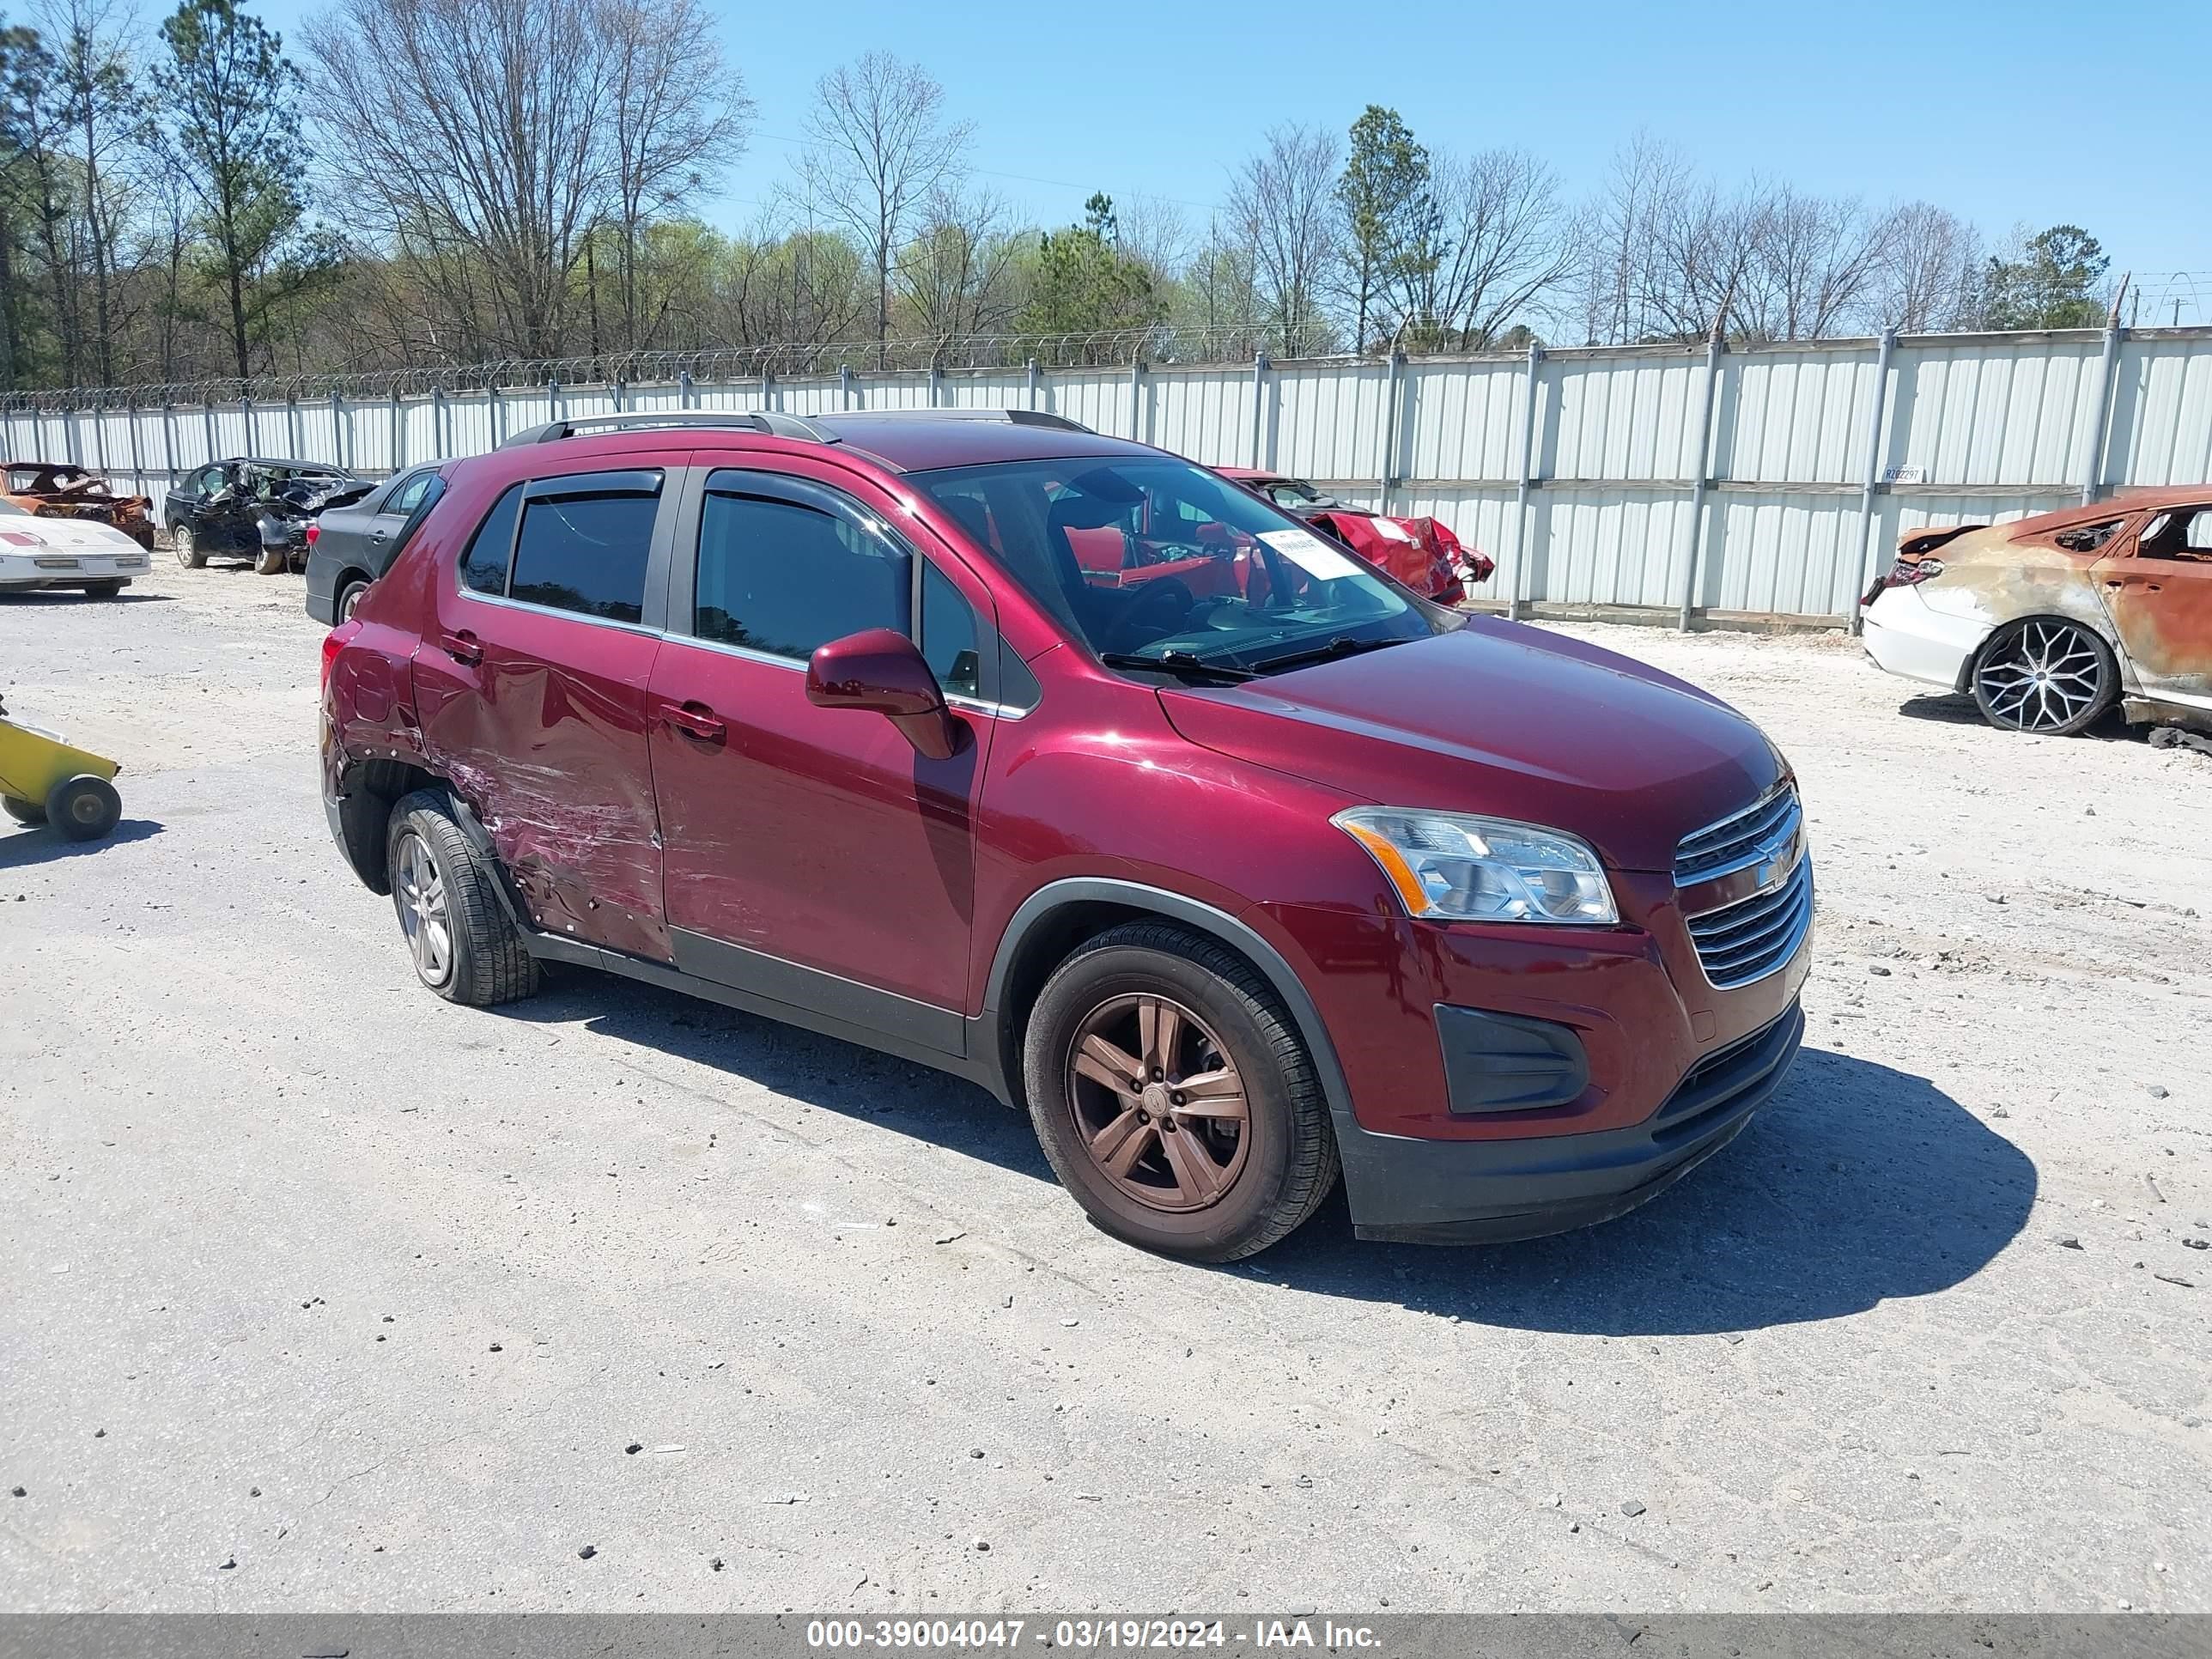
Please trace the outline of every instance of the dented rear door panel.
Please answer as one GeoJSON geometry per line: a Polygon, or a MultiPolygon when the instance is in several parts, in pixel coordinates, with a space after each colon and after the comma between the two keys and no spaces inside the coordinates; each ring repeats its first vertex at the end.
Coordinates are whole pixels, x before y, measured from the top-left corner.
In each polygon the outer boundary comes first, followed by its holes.
{"type": "MultiPolygon", "coordinates": [[[[2132,671],[2128,678],[2141,697],[2202,709],[2212,709],[2212,548],[2182,548],[2165,554],[2140,540],[2142,532],[2159,530],[2164,515],[2154,514],[2113,556],[2099,562],[2094,572],[2101,599],[2132,671]]],[[[2212,502],[2203,508],[2178,508],[2184,520],[2199,514],[2212,519],[2212,502]]]]}
{"type": "MultiPolygon", "coordinates": [[[[637,625],[591,619],[465,591],[444,560],[434,580],[435,619],[414,656],[413,676],[425,763],[445,776],[483,822],[538,927],[663,962],[671,959],[662,902],[661,851],[648,755],[648,686],[660,646],[657,611],[637,625]]],[[[657,548],[647,592],[656,592],[664,569],[657,548]]]]}

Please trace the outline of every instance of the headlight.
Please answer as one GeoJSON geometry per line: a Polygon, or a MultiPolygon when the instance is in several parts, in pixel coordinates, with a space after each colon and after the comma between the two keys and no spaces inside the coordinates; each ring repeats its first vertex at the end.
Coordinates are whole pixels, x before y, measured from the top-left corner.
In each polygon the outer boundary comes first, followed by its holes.
{"type": "Polygon", "coordinates": [[[1411,915],[1428,919],[1607,926],[1618,922],[1618,912],[1601,863],[1589,845],[1573,836],[1542,827],[1472,815],[1384,807],[1360,807],[1339,812],[1330,820],[1363,845],[1391,881],[1411,915]]]}

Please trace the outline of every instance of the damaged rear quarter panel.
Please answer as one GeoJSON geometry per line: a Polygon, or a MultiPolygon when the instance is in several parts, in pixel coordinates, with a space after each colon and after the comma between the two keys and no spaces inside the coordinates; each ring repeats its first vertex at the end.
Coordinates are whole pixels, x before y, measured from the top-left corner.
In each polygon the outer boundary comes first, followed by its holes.
{"type": "Polygon", "coordinates": [[[1931,554],[1943,564],[1943,574],[1922,584],[1918,590],[1925,604],[1942,614],[1982,621],[1992,629],[2027,617],[2060,617],[2083,624],[2118,650],[2119,641],[2092,574],[2097,555],[2069,551],[2041,538],[2023,542],[2014,538],[2017,526],[1995,526],[1970,531],[1945,542],[1931,554]]]}

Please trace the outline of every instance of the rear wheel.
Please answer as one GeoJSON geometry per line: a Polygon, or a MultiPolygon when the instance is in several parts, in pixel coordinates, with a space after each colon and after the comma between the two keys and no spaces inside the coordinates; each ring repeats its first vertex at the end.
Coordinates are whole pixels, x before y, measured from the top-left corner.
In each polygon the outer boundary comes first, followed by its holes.
{"type": "Polygon", "coordinates": [[[451,1001],[485,1007],[527,996],[538,988],[538,969],[500,901],[495,886],[500,876],[459,826],[443,794],[423,790],[404,798],[393,809],[387,836],[387,870],[395,908],[419,979],[427,988],[451,1001]]]}
{"type": "Polygon", "coordinates": [[[129,583],[125,579],[88,582],[83,586],[82,591],[88,598],[112,598],[118,596],[129,583]]]}
{"type": "Polygon", "coordinates": [[[264,544],[255,565],[257,574],[264,575],[283,574],[288,569],[289,562],[289,550],[281,545],[264,544]]]}
{"type": "Polygon", "coordinates": [[[2076,623],[2058,619],[2031,618],[2010,624],[1995,634],[1977,662],[1972,685],[1977,703],[1988,722],[2000,728],[2051,735],[2072,735],[2085,730],[2109,708],[2118,694],[2118,666],[2111,649],[2096,633],[2076,623]]]}
{"type": "Polygon", "coordinates": [[[336,604],[337,620],[341,623],[350,619],[368,585],[367,580],[357,578],[349,578],[343,582],[338,590],[336,604]]]}
{"type": "Polygon", "coordinates": [[[199,547],[193,527],[189,523],[180,523],[173,526],[171,532],[173,553],[179,563],[185,568],[195,569],[204,568],[207,554],[199,547]]]}
{"type": "Polygon", "coordinates": [[[47,821],[46,808],[42,804],[15,796],[0,795],[0,809],[21,824],[36,826],[44,825],[47,821]]]}
{"type": "Polygon", "coordinates": [[[108,781],[89,775],[82,775],[62,781],[51,791],[45,804],[46,820],[70,841],[90,841],[106,836],[119,822],[121,809],[119,794],[108,781]]]}
{"type": "Polygon", "coordinates": [[[1339,1157],[1311,1059],[1272,988],[1247,963],[1207,937],[1168,924],[1132,923],[1092,939],[1055,971],[1039,995],[1025,1032],[1024,1078],[1033,1122],[1058,1176],[1101,1229],[1147,1249],[1198,1261],[1232,1261],[1267,1249],[1304,1222],[1334,1185],[1339,1157]]]}

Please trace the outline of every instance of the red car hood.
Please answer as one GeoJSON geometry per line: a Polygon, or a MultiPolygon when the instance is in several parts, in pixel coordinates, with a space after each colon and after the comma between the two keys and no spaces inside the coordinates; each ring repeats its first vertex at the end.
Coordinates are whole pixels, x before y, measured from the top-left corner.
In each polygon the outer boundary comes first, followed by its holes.
{"type": "Polygon", "coordinates": [[[1160,696],[1178,732],[1198,744],[1385,805],[1485,813],[1562,829],[1587,839],[1617,868],[1668,872],[1680,837],[1750,804],[1784,775],[1781,757],[1752,722],[1714,697],[1643,663],[1577,641],[1489,617],[1473,617],[1455,632],[1227,688],[1169,688],[1160,696]]]}

